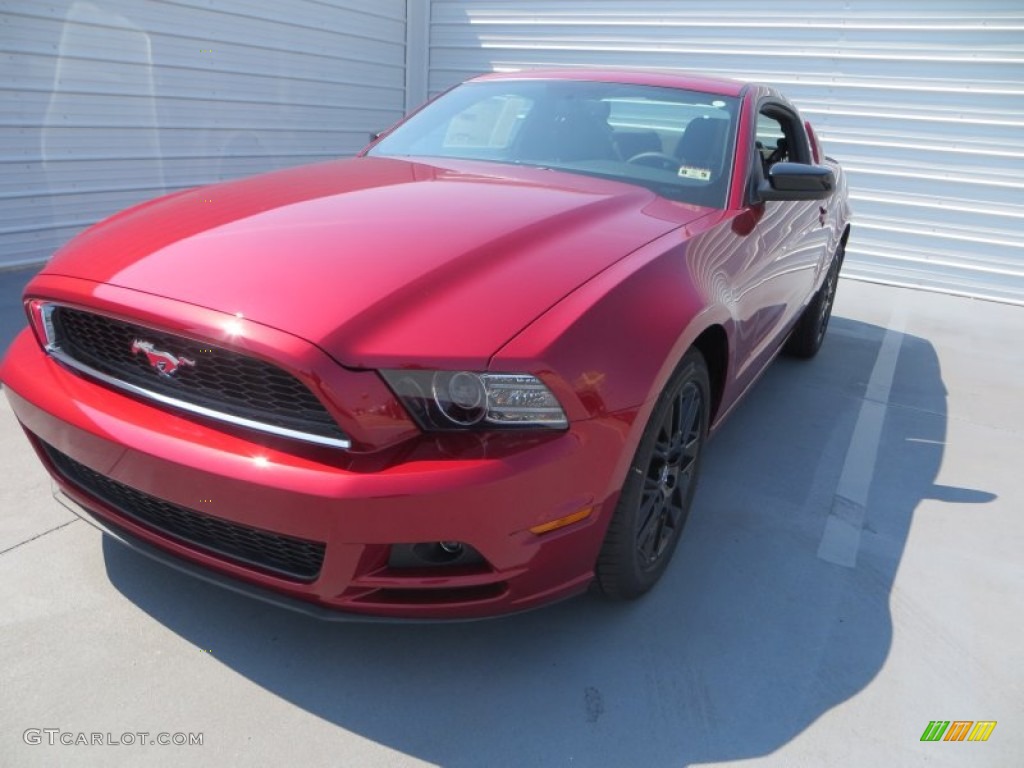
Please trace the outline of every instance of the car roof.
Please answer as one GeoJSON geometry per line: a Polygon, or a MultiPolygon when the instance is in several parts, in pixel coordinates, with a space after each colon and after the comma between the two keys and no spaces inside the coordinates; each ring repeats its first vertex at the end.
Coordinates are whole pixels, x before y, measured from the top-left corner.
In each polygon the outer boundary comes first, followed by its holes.
{"type": "Polygon", "coordinates": [[[491,73],[472,78],[471,82],[508,79],[576,80],[581,81],[608,82],[678,88],[726,96],[739,96],[747,84],[737,80],[672,71],[613,69],[584,69],[528,69],[512,72],[491,73]]]}

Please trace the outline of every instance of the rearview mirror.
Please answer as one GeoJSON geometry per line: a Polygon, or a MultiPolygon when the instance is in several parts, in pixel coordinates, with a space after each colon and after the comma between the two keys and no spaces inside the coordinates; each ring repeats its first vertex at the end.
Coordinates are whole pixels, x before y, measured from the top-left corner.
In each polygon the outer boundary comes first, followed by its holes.
{"type": "Polygon", "coordinates": [[[831,195],[835,187],[835,179],[833,171],[826,166],[787,162],[778,162],[771,166],[768,172],[768,178],[760,183],[757,190],[760,200],[807,200],[824,199],[831,195]]]}

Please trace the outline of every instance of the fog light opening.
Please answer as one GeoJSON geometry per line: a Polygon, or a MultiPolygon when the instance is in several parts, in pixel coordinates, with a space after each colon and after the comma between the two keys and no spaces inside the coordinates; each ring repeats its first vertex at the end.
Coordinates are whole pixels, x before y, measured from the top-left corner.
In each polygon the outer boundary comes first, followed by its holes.
{"type": "Polygon", "coordinates": [[[392,568],[444,568],[469,566],[477,567],[486,565],[484,558],[472,545],[461,541],[451,540],[441,540],[412,544],[400,544],[392,545],[387,565],[392,568]]]}

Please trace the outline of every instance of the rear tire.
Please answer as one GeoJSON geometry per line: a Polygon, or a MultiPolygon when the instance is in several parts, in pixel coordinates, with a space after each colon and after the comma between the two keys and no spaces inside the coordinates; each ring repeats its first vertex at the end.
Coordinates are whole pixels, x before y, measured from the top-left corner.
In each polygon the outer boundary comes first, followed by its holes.
{"type": "Polygon", "coordinates": [[[699,350],[690,349],[660,395],[641,439],[626,479],[597,562],[596,571],[598,588],[606,597],[616,600],[633,599],[647,592],[662,576],[677,545],[688,517],[697,482],[702,451],[708,432],[710,409],[710,387],[707,365],[699,350]]]}
{"type": "Polygon", "coordinates": [[[807,359],[814,357],[822,345],[833,308],[839,274],[845,252],[845,242],[839,246],[830,266],[824,282],[804,311],[783,348],[784,353],[792,356],[807,359]]]}

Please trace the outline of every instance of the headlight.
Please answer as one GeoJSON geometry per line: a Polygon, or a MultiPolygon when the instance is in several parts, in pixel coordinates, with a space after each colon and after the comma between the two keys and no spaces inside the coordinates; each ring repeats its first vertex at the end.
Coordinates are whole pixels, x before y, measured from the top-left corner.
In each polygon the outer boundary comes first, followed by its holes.
{"type": "Polygon", "coordinates": [[[527,428],[565,429],[568,423],[565,414],[556,398],[540,380],[530,374],[504,374],[455,371],[383,370],[382,376],[420,426],[427,431],[473,429],[527,428]]]}

